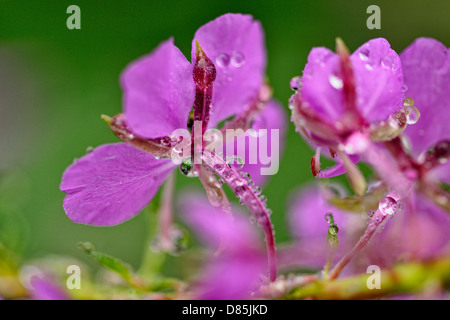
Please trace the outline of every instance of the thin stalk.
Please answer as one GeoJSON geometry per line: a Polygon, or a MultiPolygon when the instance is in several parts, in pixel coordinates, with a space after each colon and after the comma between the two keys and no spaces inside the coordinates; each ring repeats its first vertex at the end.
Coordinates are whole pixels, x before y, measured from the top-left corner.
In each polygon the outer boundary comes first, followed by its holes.
{"type": "Polygon", "coordinates": [[[276,277],[276,251],[273,227],[270,218],[271,211],[266,206],[264,202],[255,191],[239,173],[228,167],[227,163],[213,152],[206,151],[202,153],[202,161],[217,174],[220,178],[224,180],[240,200],[242,204],[246,205],[249,210],[262,228],[265,234],[266,243],[268,255],[269,277],[271,281],[275,281],[276,277]]]}

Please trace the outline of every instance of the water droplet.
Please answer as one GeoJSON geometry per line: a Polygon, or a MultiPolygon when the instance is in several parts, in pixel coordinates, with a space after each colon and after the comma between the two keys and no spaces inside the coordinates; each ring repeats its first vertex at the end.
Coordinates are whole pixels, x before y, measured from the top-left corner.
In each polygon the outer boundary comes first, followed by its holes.
{"type": "Polygon", "coordinates": [[[210,115],[214,114],[215,110],[215,109],[213,104],[210,105],[209,113],[210,115]]]}
{"type": "Polygon", "coordinates": [[[240,199],[239,202],[240,205],[243,206],[245,205],[245,203],[243,199],[240,199]]]}
{"type": "Polygon", "coordinates": [[[257,195],[261,194],[262,191],[260,187],[259,186],[255,186],[254,189],[254,193],[257,195]]]}
{"type": "Polygon", "coordinates": [[[224,169],[224,165],[220,164],[215,164],[214,166],[214,170],[219,173],[223,172],[224,169]]]}
{"type": "Polygon", "coordinates": [[[224,179],[229,181],[233,179],[233,172],[229,170],[226,170],[223,174],[224,179]]]}
{"type": "Polygon", "coordinates": [[[167,136],[162,138],[161,139],[160,141],[163,146],[170,146],[171,142],[172,141],[170,137],[167,136]]]}
{"type": "Polygon", "coordinates": [[[89,153],[93,151],[94,149],[94,147],[90,146],[89,145],[86,149],[86,153],[89,153]]]}
{"type": "Polygon", "coordinates": [[[253,216],[249,218],[249,220],[251,224],[255,224],[256,222],[255,216],[254,218],[253,216]]]}
{"type": "Polygon", "coordinates": [[[361,60],[366,61],[370,58],[369,57],[370,52],[368,48],[362,48],[359,53],[359,55],[358,55],[361,60]]]}
{"type": "Polygon", "coordinates": [[[367,216],[370,218],[372,218],[375,212],[372,210],[370,210],[367,212],[367,216]]]}
{"type": "Polygon", "coordinates": [[[218,182],[221,186],[222,185],[224,184],[224,180],[220,178],[219,177],[218,182]]]}
{"type": "Polygon", "coordinates": [[[196,176],[196,172],[193,169],[193,164],[191,158],[185,158],[187,159],[183,159],[183,160],[179,167],[181,173],[186,176],[191,177],[192,177],[196,176]]]}
{"type": "Polygon", "coordinates": [[[404,99],[403,105],[406,107],[410,107],[414,106],[414,100],[411,98],[408,98],[404,99]]]}
{"type": "Polygon", "coordinates": [[[405,106],[404,109],[406,113],[406,120],[407,124],[416,124],[420,117],[420,113],[416,107],[412,106],[405,106]]]}
{"type": "Polygon", "coordinates": [[[338,225],[334,225],[334,224],[330,226],[328,230],[328,232],[332,235],[336,235],[339,231],[338,227],[336,226],[338,225]]]}
{"type": "Polygon", "coordinates": [[[332,73],[329,77],[329,81],[332,87],[338,90],[342,89],[343,87],[343,80],[337,76],[333,74],[332,73]]]}
{"type": "Polygon", "coordinates": [[[365,64],[365,68],[370,71],[373,70],[373,66],[370,64],[365,64]]]}
{"type": "Polygon", "coordinates": [[[220,67],[227,67],[229,64],[231,59],[230,59],[229,55],[225,53],[220,53],[215,60],[217,66],[220,67]]]}
{"type": "Polygon", "coordinates": [[[244,161],[240,157],[236,156],[230,156],[232,157],[227,157],[227,163],[232,170],[238,171],[242,169],[244,165],[244,161]]]}
{"type": "Polygon", "coordinates": [[[265,203],[267,202],[267,197],[265,195],[261,195],[259,196],[260,202],[265,203]]]}
{"type": "Polygon", "coordinates": [[[378,208],[383,215],[392,215],[396,212],[397,206],[397,201],[391,197],[387,196],[380,201],[378,208]]]}
{"type": "Polygon", "coordinates": [[[135,138],[136,137],[132,134],[130,134],[126,137],[131,140],[135,138]]]}
{"type": "Polygon", "coordinates": [[[406,124],[406,114],[403,112],[401,110],[390,115],[388,119],[388,124],[391,128],[395,129],[399,129],[404,127],[406,124]]]}
{"type": "Polygon", "coordinates": [[[245,187],[241,186],[237,186],[239,187],[236,187],[234,191],[236,196],[238,197],[242,197],[245,193],[245,187]]]}
{"type": "Polygon", "coordinates": [[[332,221],[333,217],[333,216],[331,212],[327,213],[326,213],[324,217],[326,221],[330,221],[330,218],[332,221]]]}
{"type": "Polygon", "coordinates": [[[391,56],[388,55],[384,57],[381,62],[382,67],[389,70],[395,70],[395,63],[394,58],[391,56]]]}
{"type": "Polygon", "coordinates": [[[245,64],[246,60],[245,61],[245,56],[242,52],[238,51],[233,51],[231,59],[231,63],[234,67],[238,68],[245,64]]]}
{"type": "Polygon", "coordinates": [[[301,89],[302,84],[302,80],[300,76],[294,76],[290,81],[290,86],[291,90],[295,91],[299,91],[297,90],[301,89]]]}

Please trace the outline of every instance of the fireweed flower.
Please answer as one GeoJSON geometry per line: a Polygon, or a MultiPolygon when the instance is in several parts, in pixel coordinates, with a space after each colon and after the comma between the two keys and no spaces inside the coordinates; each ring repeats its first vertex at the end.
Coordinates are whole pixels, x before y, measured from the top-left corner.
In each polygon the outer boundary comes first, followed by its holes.
{"type": "Polygon", "coordinates": [[[256,289],[261,276],[266,267],[266,260],[260,244],[260,239],[256,231],[242,213],[235,211],[233,216],[227,215],[220,210],[211,206],[205,198],[196,195],[188,198],[184,201],[181,210],[183,218],[196,233],[200,240],[208,246],[211,251],[216,253],[211,255],[200,277],[194,284],[192,290],[197,299],[217,300],[242,299],[251,299],[251,291],[256,289]]]}
{"type": "MultiPolygon", "coordinates": [[[[370,208],[367,228],[352,250],[342,257],[330,274],[330,279],[335,278],[346,265],[359,253],[363,251],[370,261],[375,261],[380,265],[390,265],[401,257],[417,259],[424,259],[448,252],[448,236],[450,220],[445,210],[449,211],[449,194],[439,185],[448,179],[449,132],[446,124],[449,112],[445,109],[450,81],[448,49],[440,43],[431,39],[418,39],[398,57],[384,39],[374,39],[361,47],[350,57],[338,42],[338,56],[322,48],[312,50],[302,79],[294,79],[293,84],[298,91],[292,98],[293,119],[299,131],[314,145],[328,147],[332,156],[338,154],[340,164],[330,170],[330,175],[317,176],[332,176],[346,172],[349,176],[358,177],[358,172],[352,164],[360,158],[372,165],[382,182],[380,196],[361,188],[358,197],[349,197],[333,202],[343,208],[365,214],[366,205],[370,208]],[[384,228],[384,232],[377,239],[377,243],[368,241],[384,228]],[[392,222],[385,224],[394,214],[397,218],[392,222]],[[403,99],[406,90],[409,98],[403,99]]],[[[312,160],[313,173],[319,173],[316,163],[320,148],[312,160]]],[[[310,212],[324,209],[316,199],[310,212]]],[[[322,215],[314,215],[311,219],[322,220],[322,215]]]]}
{"type": "Polygon", "coordinates": [[[400,58],[385,39],[380,38],[371,40],[363,45],[350,55],[342,41],[337,40],[337,54],[325,48],[314,48],[310,53],[302,76],[293,80],[291,85],[297,92],[290,98],[290,107],[292,111],[292,119],[298,131],[310,142],[319,147],[311,163],[313,174],[320,177],[330,177],[346,172],[356,193],[363,195],[366,186],[354,164],[367,149],[376,149],[375,141],[386,141],[398,136],[405,128],[407,124],[415,121],[413,114],[417,114],[417,110],[411,106],[404,106],[405,89],[400,58]],[[337,159],[337,167],[325,172],[320,172],[320,147],[328,149],[332,157],[337,159]]]}
{"type": "MultiPolygon", "coordinates": [[[[263,83],[266,59],[262,26],[249,15],[226,14],[208,23],[197,30],[192,45],[192,65],[170,39],[160,44],[154,52],[137,60],[127,67],[121,77],[121,85],[124,91],[124,114],[104,118],[114,133],[126,143],[108,144],[99,147],[74,163],[65,171],[60,188],[67,194],[63,206],[69,218],[78,223],[97,225],[115,225],[133,217],[148,204],[167,177],[176,167],[170,157],[175,153],[180,153],[176,149],[185,138],[172,134],[181,129],[192,131],[192,159],[198,150],[202,158],[205,151],[203,141],[198,145],[195,140],[196,135],[202,135],[209,128],[217,127],[220,122],[233,116],[220,130],[253,128],[263,122],[267,129],[282,129],[284,115],[280,106],[270,98],[270,89],[263,83]]],[[[265,231],[269,254],[271,279],[275,279],[275,252],[270,213],[247,175],[237,173],[217,154],[209,151],[209,158],[214,159],[214,166],[211,161],[191,164],[182,163],[180,169],[184,174],[199,177],[212,204],[227,211],[230,207],[219,182],[226,182],[260,223],[265,231]]],[[[257,174],[252,178],[261,181],[257,174]]]]}

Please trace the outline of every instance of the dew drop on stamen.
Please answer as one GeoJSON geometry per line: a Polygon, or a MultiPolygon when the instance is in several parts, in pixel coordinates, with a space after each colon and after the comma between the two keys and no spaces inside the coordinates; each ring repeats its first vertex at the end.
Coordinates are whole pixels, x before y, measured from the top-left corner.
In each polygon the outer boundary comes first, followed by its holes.
{"type": "Polygon", "coordinates": [[[329,77],[329,81],[332,87],[338,90],[342,89],[343,87],[343,80],[337,76],[333,74],[332,73],[329,77]]]}
{"type": "Polygon", "coordinates": [[[231,59],[231,65],[234,67],[238,68],[245,64],[246,60],[245,61],[245,56],[242,52],[238,51],[233,51],[231,59]]]}
{"type": "Polygon", "coordinates": [[[230,62],[230,58],[228,54],[224,53],[220,53],[215,60],[217,66],[220,67],[226,67],[228,66],[230,62]]]}
{"type": "Polygon", "coordinates": [[[396,212],[397,208],[397,201],[391,197],[388,196],[384,198],[379,202],[378,210],[379,209],[381,213],[385,216],[390,215],[392,215],[396,212]]]}
{"type": "Polygon", "coordinates": [[[290,81],[290,86],[291,90],[296,91],[297,91],[302,88],[300,87],[302,86],[301,77],[299,76],[294,76],[290,81]]]}
{"type": "Polygon", "coordinates": [[[405,106],[404,111],[405,109],[406,115],[406,120],[407,124],[415,124],[419,120],[420,114],[420,113],[416,107],[412,106],[405,106]]]}

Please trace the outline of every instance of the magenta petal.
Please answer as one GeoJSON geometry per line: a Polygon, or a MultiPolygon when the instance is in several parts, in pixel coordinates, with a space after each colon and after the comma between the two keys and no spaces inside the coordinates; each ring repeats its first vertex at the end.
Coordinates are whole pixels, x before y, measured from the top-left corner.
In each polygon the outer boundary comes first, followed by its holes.
{"type": "Polygon", "coordinates": [[[250,105],[256,100],[258,92],[264,79],[266,56],[263,31],[262,26],[249,15],[235,14],[225,14],[199,28],[194,37],[192,48],[192,58],[195,62],[195,41],[198,41],[207,56],[215,63],[217,75],[214,85],[214,92],[212,112],[210,120],[212,126],[232,115],[238,114],[244,110],[245,105],[250,105]]]}
{"type": "Polygon", "coordinates": [[[450,114],[449,110],[450,92],[450,51],[443,44],[436,40],[428,38],[419,38],[413,42],[410,46],[401,53],[405,83],[408,88],[406,95],[414,100],[416,106],[420,112],[420,117],[418,122],[413,125],[408,125],[405,131],[406,135],[410,138],[413,152],[415,156],[417,156],[443,139],[450,139],[450,114]]]}
{"type": "Polygon", "coordinates": [[[31,291],[31,295],[34,300],[71,300],[67,293],[63,289],[63,288],[59,286],[55,283],[49,279],[40,277],[36,276],[30,279],[31,291]]]}
{"type": "Polygon", "coordinates": [[[333,213],[334,219],[339,228],[344,230],[344,226],[347,224],[349,216],[327,202],[325,197],[322,192],[318,187],[308,187],[303,189],[298,193],[294,195],[291,201],[289,213],[289,219],[291,230],[295,236],[305,241],[317,237],[321,237],[325,240],[328,230],[328,224],[324,216],[329,212],[333,213]]]}
{"type": "MultiPolygon", "coordinates": [[[[356,104],[361,115],[369,122],[387,119],[390,114],[401,108],[403,99],[402,89],[403,85],[402,69],[400,59],[396,53],[391,49],[389,43],[384,39],[380,38],[371,40],[359,48],[351,56],[356,85],[357,99],[356,104]]],[[[343,84],[343,80],[340,76],[340,60],[338,55],[325,48],[313,48],[310,53],[304,71],[302,81],[303,85],[301,93],[304,102],[317,113],[328,120],[334,122],[339,120],[345,110],[343,84]]]]}
{"type": "Polygon", "coordinates": [[[344,110],[344,98],[341,85],[337,76],[337,72],[339,65],[339,59],[337,55],[326,48],[319,47],[313,48],[308,56],[308,60],[303,73],[302,83],[303,82],[301,94],[305,103],[309,105],[316,113],[330,121],[338,121],[344,110]],[[337,81],[333,87],[333,78],[337,81]]]}
{"type": "Polygon", "coordinates": [[[182,198],[183,210],[183,217],[194,230],[199,237],[216,253],[203,271],[196,287],[198,299],[222,300],[250,298],[251,289],[257,282],[260,276],[264,271],[266,264],[265,254],[261,251],[258,234],[247,218],[240,214],[235,213],[231,216],[212,206],[202,197],[195,195],[189,195],[182,198]]]}
{"type": "MultiPolygon", "coordinates": [[[[261,142],[267,145],[267,151],[268,159],[264,159],[264,162],[268,162],[269,160],[274,163],[261,163],[261,155],[266,152],[263,152],[259,149],[262,153],[257,155],[259,156],[257,163],[250,163],[250,153],[253,150],[242,150],[242,147],[237,149],[238,153],[245,153],[246,157],[245,158],[246,160],[241,172],[246,172],[250,174],[252,179],[256,185],[263,185],[270,176],[261,174],[261,168],[268,168],[272,166],[274,169],[279,167],[283,151],[286,132],[287,115],[282,106],[276,100],[271,100],[266,105],[262,113],[255,118],[252,127],[253,130],[267,129],[267,144],[264,142],[265,138],[252,137],[250,134],[246,138],[249,144],[257,145],[261,142]],[[276,129],[278,132],[278,140],[272,142],[272,134],[274,134],[276,129]],[[273,154],[270,153],[272,149],[273,154]]],[[[273,135],[274,138],[277,135],[273,135]]]]}
{"type": "Polygon", "coordinates": [[[357,104],[361,114],[369,122],[386,120],[390,115],[401,108],[403,103],[403,80],[402,67],[400,58],[395,51],[391,49],[388,41],[382,38],[378,38],[369,41],[356,50],[352,55],[351,58],[355,76],[358,99],[357,104]]]}
{"type": "Polygon", "coordinates": [[[124,109],[128,123],[133,132],[140,136],[147,138],[154,138],[171,135],[175,129],[185,129],[187,125],[187,120],[193,104],[195,95],[195,87],[192,75],[192,66],[178,48],[173,44],[173,39],[169,39],[161,44],[151,53],[130,64],[123,73],[121,77],[121,84],[124,91],[124,109]]]}
{"type": "Polygon", "coordinates": [[[64,200],[63,206],[69,218],[74,222],[100,226],[115,225],[131,218],[140,212],[151,200],[169,173],[173,170],[174,166],[172,162],[164,159],[158,160],[152,155],[127,144],[123,143],[117,143],[100,146],[74,163],[64,172],[60,189],[67,194],[64,200]]]}

